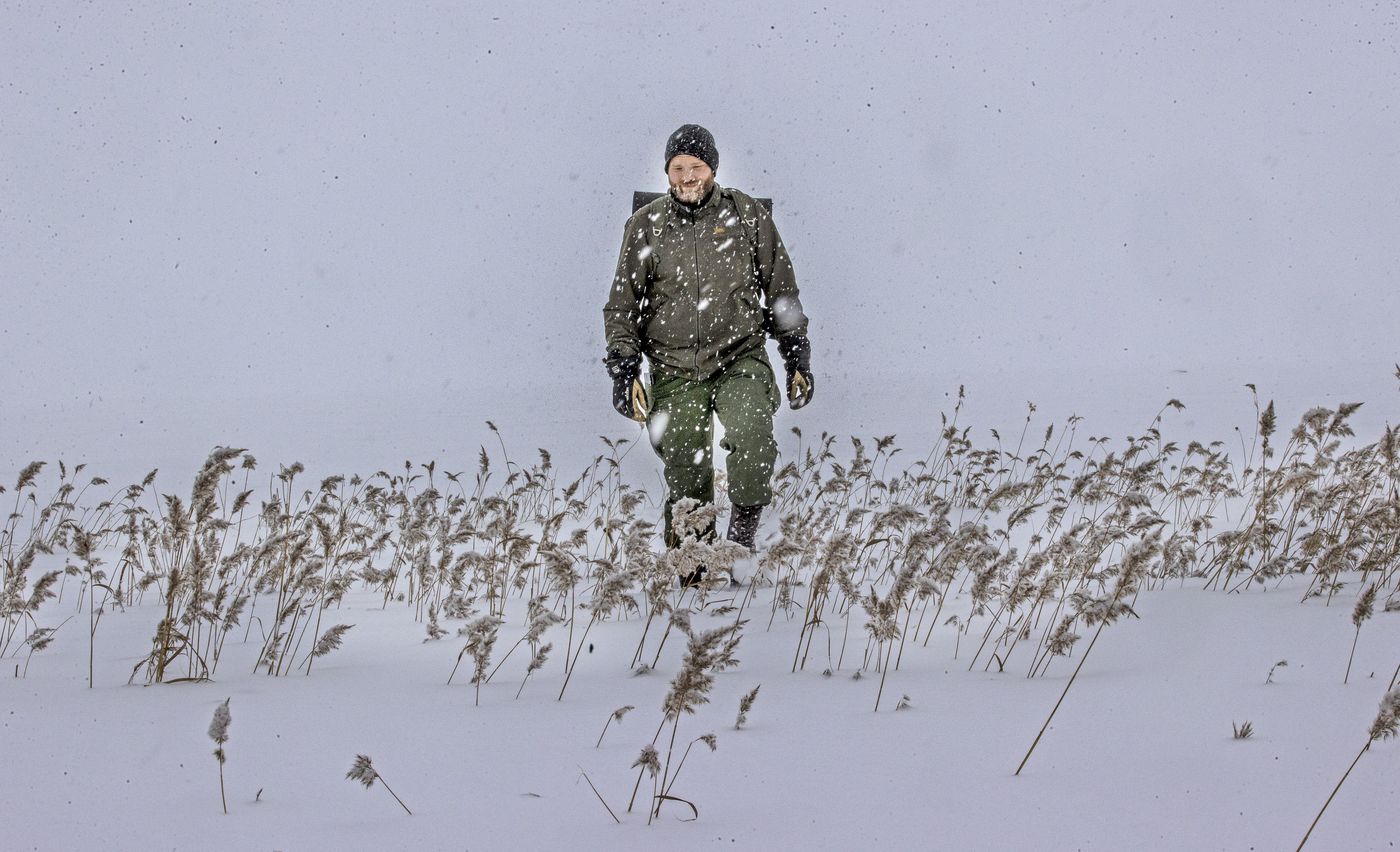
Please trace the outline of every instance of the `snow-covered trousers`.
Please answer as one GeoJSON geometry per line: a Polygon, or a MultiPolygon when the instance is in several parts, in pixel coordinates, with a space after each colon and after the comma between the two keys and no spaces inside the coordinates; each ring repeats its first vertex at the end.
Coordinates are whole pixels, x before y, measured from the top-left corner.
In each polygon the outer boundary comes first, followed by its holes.
{"type": "Polygon", "coordinates": [[[773,418],[782,400],[772,367],[763,353],[743,356],[709,379],[697,381],[656,370],[651,390],[652,408],[647,424],[650,443],[663,462],[668,492],[664,516],[666,546],[675,546],[678,542],[671,529],[672,506],[686,496],[705,504],[714,502],[713,419],[717,415],[725,433],[720,447],[725,450],[729,501],[736,506],[759,506],[772,502],[771,480],[778,449],[773,432],[773,418]]]}

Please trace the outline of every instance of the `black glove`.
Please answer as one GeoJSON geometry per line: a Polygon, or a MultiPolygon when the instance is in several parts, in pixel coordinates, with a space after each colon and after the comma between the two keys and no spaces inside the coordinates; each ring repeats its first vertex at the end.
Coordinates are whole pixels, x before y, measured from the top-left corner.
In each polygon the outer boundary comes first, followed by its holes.
{"type": "Polygon", "coordinates": [[[811,349],[809,341],[805,334],[793,333],[778,339],[778,348],[785,365],[787,377],[786,389],[790,407],[795,410],[803,407],[811,400],[814,388],[814,379],[810,366],[810,357],[811,349]]]}
{"type": "Polygon", "coordinates": [[[637,355],[628,356],[611,351],[604,360],[609,374],[613,381],[613,406],[623,416],[645,424],[650,408],[650,403],[646,389],[640,379],[641,356],[637,355]]]}

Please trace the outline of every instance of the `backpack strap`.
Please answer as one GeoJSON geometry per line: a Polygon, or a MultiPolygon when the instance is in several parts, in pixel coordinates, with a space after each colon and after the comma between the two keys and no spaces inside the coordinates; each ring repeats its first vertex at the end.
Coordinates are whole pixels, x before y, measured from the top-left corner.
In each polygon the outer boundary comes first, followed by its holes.
{"type": "MultiPolygon", "coordinates": [[[[729,195],[734,202],[743,228],[751,248],[751,269],[753,280],[761,285],[762,277],[759,265],[757,228],[759,213],[757,208],[761,204],[771,216],[771,199],[755,199],[740,191],[734,191],[729,195]]],[[[771,306],[764,305],[762,309],[764,319],[763,327],[768,336],[774,336],[774,318],[771,306]]]]}
{"type": "MultiPolygon", "coordinates": [[[[658,239],[669,222],[670,216],[669,205],[662,204],[654,221],[650,216],[646,216],[641,224],[643,240],[649,255],[654,257],[655,247],[653,241],[658,239]]],[[[634,193],[635,214],[651,200],[662,196],[661,194],[643,193],[634,193]],[[637,203],[645,195],[651,196],[648,200],[637,203]]],[[[650,300],[651,279],[649,275],[643,284],[643,302],[650,300]]]]}
{"type": "Polygon", "coordinates": [[[757,225],[759,213],[757,209],[760,205],[771,214],[771,199],[756,199],[740,191],[729,189],[730,198],[734,201],[740,220],[750,244],[755,249],[755,272],[757,272],[757,225]]]}

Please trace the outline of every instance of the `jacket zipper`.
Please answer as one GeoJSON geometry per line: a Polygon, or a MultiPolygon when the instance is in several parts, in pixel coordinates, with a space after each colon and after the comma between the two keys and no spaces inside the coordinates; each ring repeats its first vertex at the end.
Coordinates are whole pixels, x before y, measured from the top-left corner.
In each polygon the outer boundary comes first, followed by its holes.
{"type": "Polygon", "coordinates": [[[696,298],[696,314],[695,333],[694,366],[695,374],[699,377],[700,331],[701,327],[700,314],[700,303],[702,292],[702,284],[700,274],[699,241],[698,236],[700,231],[698,218],[692,221],[691,236],[695,262],[696,298]]]}

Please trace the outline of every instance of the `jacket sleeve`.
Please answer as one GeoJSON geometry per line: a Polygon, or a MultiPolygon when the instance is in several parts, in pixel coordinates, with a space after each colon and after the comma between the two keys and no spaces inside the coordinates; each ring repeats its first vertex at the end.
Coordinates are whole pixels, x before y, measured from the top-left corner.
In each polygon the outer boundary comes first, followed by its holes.
{"type": "Polygon", "coordinates": [[[806,336],[808,321],[803,309],[792,263],[769,213],[761,204],[752,203],[756,217],[756,264],[758,279],[764,295],[766,322],[770,335],[780,339],[793,334],[806,336]]]}
{"type": "Polygon", "coordinates": [[[607,355],[609,359],[632,359],[640,356],[642,349],[640,336],[642,312],[650,271],[649,252],[644,233],[645,221],[634,215],[625,226],[620,254],[608,299],[603,309],[607,355]]]}

